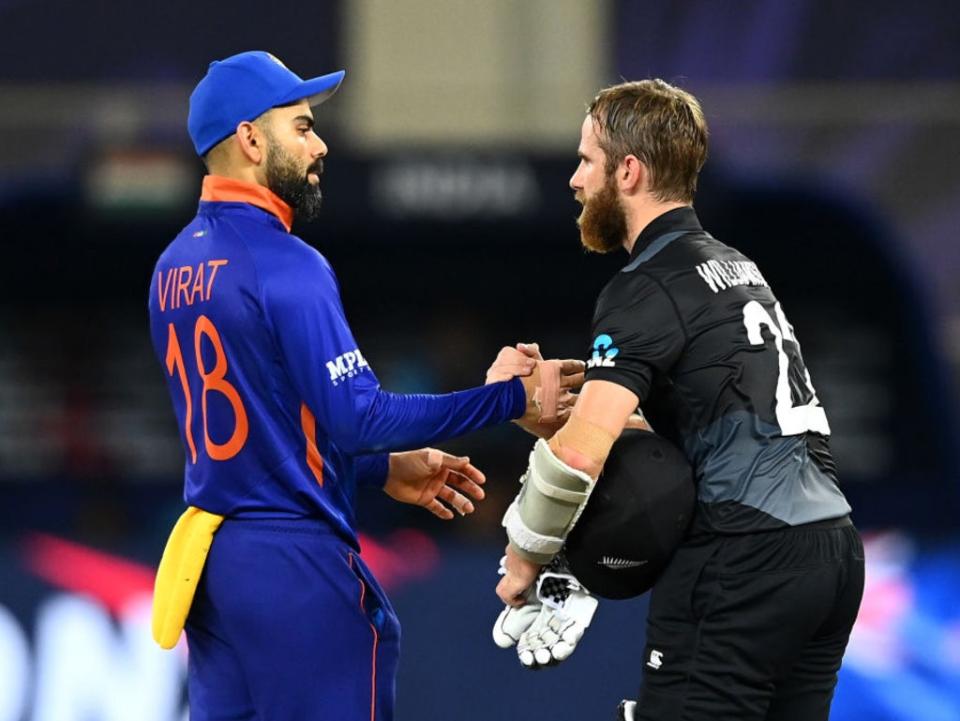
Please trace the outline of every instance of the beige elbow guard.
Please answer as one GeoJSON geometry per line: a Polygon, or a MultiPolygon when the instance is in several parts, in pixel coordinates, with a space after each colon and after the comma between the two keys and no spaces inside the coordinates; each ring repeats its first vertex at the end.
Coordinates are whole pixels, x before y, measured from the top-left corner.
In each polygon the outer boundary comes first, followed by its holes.
{"type": "Polygon", "coordinates": [[[522,488],[504,516],[503,523],[512,544],[525,559],[544,566],[559,552],[586,504],[595,482],[589,475],[569,466],[556,457],[545,440],[540,439],[535,444],[527,471],[521,479],[522,488]]]}

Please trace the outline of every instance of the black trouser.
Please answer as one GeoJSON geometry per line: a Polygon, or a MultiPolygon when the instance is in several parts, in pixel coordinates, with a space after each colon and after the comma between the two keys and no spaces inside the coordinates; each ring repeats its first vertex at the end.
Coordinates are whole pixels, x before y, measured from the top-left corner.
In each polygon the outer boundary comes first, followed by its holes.
{"type": "Polygon", "coordinates": [[[864,575],[863,547],[857,532],[847,518],[770,532],[692,539],[681,546],[652,591],[643,664],[644,678],[635,718],[639,721],[826,721],[840,664],[862,598],[864,575]]]}

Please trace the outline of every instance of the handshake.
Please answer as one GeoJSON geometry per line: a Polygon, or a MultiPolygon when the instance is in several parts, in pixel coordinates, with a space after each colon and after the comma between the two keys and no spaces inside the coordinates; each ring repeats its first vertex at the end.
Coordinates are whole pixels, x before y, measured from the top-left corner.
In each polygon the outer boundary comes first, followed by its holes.
{"type": "MultiPolygon", "coordinates": [[[[597,601],[572,574],[562,553],[558,554],[543,568],[523,560],[511,547],[500,561],[500,574],[503,578],[497,591],[508,604],[500,614],[493,629],[493,641],[502,648],[516,647],[520,662],[525,668],[536,669],[554,666],[570,656],[583,636],[597,608],[597,601]],[[505,595],[502,586],[522,590],[520,596],[505,595]]],[[[583,385],[585,364],[578,360],[544,360],[537,343],[518,343],[515,348],[503,347],[487,372],[487,384],[519,377],[527,396],[527,411],[516,422],[521,428],[541,438],[550,438],[566,423],[577,401],[576,391],[583,385]]]]}
{"type": "MultiPolygon", "coordinates": [[[[516,647],[520,662],[525,668],[537,669],[558,664],[571,654],[591,621],[597,606],[597,600],[587,592],[570,571],[562,554],[558,554],[542,569],[517,557],[514,550],[509,548],[500,565],[501,584],[497,591],[504,597],[501,587],[525,588],[520,595],[512,598],[497,619],[493,633],[495,643],[502,648],[516,647]]],[[[504,346],[487,372],[486,383],[500,382],[519,377],[526,391],[527,407],[525,415],[516,421],[523,429],[543,439],[551,438],[567,421],[577,400],[576,392],[584,383],[585,364],[578,360],[544,360],[537,344],[520,343],[514,348],[504,346]]]]}
{"type": "Polygon", "coordinates": [[[526,393],[527,406],[525,414],[515,422],[529,432],[539,437],[548,438],[567,421],[578,396],[574,392],[583,386],[585,367],[584,361],[574,359],[558,360],[544,360],[537,343],[520,343],[515,347],[503,347],[486,373],[486,384],[507,381],[518,376],[526,393]]]}

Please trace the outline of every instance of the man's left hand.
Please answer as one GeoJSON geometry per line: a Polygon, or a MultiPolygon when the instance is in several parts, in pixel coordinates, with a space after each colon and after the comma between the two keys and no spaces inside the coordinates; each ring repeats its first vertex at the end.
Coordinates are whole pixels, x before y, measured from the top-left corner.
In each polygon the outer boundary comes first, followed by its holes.
{"type": "Polygon", "coordinates": [[[536,580],[542,567],[523,558],[516,552],[512,545],[507,545],[504,564],[505,573],[498,584],[496,590],[497,594],[506,605],[516,607],[524,606],[527,601],[526,593],[536,580]]]}
{"type": "Polygon", "coordinates": [[[474,505],[470,498],[478,501],[483,499],[485,494],[481,486],[485,481],[485,475],[470,463],[470,458],[454,456],[432,448],[426,448],[420,450],[390,454],[388,475],[384,490],[390,497],[403,503],[421,506],[443,520],[454,519],[453,508],[462,516],[474,512],[474,505]]]}

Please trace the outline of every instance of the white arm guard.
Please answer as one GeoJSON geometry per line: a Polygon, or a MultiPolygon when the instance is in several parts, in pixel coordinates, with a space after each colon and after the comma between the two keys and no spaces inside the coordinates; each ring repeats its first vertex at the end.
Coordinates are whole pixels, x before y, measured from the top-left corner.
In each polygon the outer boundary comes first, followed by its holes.
{"type": "Polygon", "coordinates": [[[526,560],[545,566],[560,551],[567,536],[581,514],[595,483],[589,475],[569,466],[556,457],[545,440],[539,439],[534,446],[527,471],[521,479],[522,488],[504,516],[503,523],[512,544],[526,560]]]}

